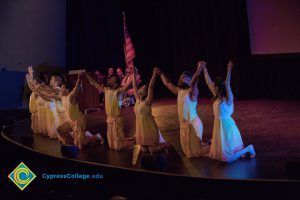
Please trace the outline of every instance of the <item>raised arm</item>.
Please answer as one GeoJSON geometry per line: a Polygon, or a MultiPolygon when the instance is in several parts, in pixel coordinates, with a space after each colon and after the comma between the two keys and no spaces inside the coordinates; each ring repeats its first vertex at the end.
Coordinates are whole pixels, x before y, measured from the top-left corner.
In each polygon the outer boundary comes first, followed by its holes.
{"type": "Polygon", "coordinates": [[[176,95],[178,94],[178,90],[176,86],[168,79],[164,73],[160,71],[159,75],[161,76],[161,79],[163,83],[172,93],[176,95]]]}
{"type": "Polygon", "coordinates": [[[147,105],[151,105],[153,101],[153,91],[156,80],[157,75],[161,72],[160,71],[158,68],[155,68],[154,67],[153,72],[148,88],[148,92],[147,96],[145,100],[145,102],[147,105]]]}
{"type": "Polygon", "coordinates": [[[85,73],[85,75],[90,84],[102,92],[104,92],[104,88],[93,79],[89,74],[85,73]]]}
{"type": "Polygon", "coordinates": [[[25,77],[26,77],[26,79],[28,86],[32,92],[35,88],[34,89],[35,86],[35,85],[32,79],[31,78],[30,74],[27,73],[25,77]]]}
{"type": "MultiPolygon", "coordinates": [[[[134,72],[133,83],[133,91],[135,99],[138,100],[138,93],[137,82],[136,78],[137,80],[137,70],[138,69],[134,68],[134,72]]],[[[125,85],[126,85],[126,83],[122,84],[125,85]]]]}
{"type": "Polygon", "coordinates": [[[206,66],[205,66],[203,70],[204,72],[205,80],[208,87],[213,94],[214,95],[216,95],[215,89],[214,88],[213,83],[210,77],[207,69],[206,66]]]}
{"type": "Polygon", "coordinates": [[[128,87],[132,84],[133,80],[133,76],[132,74],[129,78],[129,81],[124,85],[118,89],[118,93],[122,93],[126,91],[128,87]]]}
{"type": "Polygon", "coordinates": [[[198,97],[199,92],[198,88],[197,84],[198,86],[199,77],[201,72],[205,66],[206,64],[207,63],[203,61],[199,61],[198,64],[197,69],[192,78],[191,84],[190,97],[192,101],[196,101],[198,97]]]}
{"type": "Polygon", "coordinates": [[[75,103],[77,102],[79,94],[80,94],[81,85],[83,73],[80,73],[78,76],[78,78],[76,82],[75,86],[72,91],[71,91],[69,95],[70,95],[70,102],[74,104],[75,103]]]}
{"type": "Polygon", "coordinates": [[[39,96],[45,100],[48,101],[53,101],[53,99],[61,101],[61,97],[60,96],[53,93],[49,93],[42,90],[39,89],[41,88],[36,88],[38,89],[34,90],[34,93],[38,96],[39,96]]]}
{"type": "Polygon", "coordinates": [[[234,65],[232,61],[229,61],[228,65],[227,66],[227,74],[226,78],[225,83],[227,94],[227,104],[230,105],[233,103],[233,95],[230,84],[231,76],[231,72],[234,65]]]}
{"type": "Polygon", "coordinates": [[[27,77],[31,80],[35,79],[34,78],[33,74],[34,72],[33,67],[32,66],[28,66],[27,70],[28,70],[29,77],[27,77]]]}

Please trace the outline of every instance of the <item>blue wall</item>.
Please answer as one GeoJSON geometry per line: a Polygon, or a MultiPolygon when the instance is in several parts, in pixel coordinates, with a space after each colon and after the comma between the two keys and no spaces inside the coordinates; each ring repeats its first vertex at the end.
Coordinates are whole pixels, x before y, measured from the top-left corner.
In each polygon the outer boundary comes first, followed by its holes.
{"type": "Polygon", "coordinates": [[[22,103],[22,97],[17,95],[14,91],[20,90],[20,84],[24,84],[24,73],[28,65],[35,65],[46,62],[53,66],[65,66],[66,62],[66,0],[0,0],[0,70],[5,67],[9,72],[0,72],[0,85],[5,91],[5,96],[1,96],[0,109],[4,109],[19,108],[22,103]]]}

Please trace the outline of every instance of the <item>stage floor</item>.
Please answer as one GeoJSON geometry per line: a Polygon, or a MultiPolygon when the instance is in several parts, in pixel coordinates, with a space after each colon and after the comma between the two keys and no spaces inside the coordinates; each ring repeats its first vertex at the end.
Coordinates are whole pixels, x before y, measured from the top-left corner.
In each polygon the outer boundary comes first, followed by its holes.
{"type": "MultiPolygon", "coordinates": [[[[252,160],[242,159],[230,164],[222,163],[206,158],[186,158],[181,150],[179,138],[179,128],[176,99],[164,99],[160,100],[156,100],[153,106],[153,113],[163,137],[173,146],[168,152],[160,155],[165,164],[164,168],[161,172],[178,175],[222,179],[262,179],[283,180],[287,179],[286,168],[286,164],[291,161],[300,161],[300,126],[299,122],[300,110],[300,102],[292,101],[258,100],[236,101],[233,117],[241,133],[245,145],[253,144],[257,154],[256,158],[252,160]]],[[[92,147],[81,150],[77,160],[84,161],[116,167],[127,168],[138,170],[146,170],[141,167],[141,158],[144,154],[140,154],[138,161],[136,165],[132,165],[133,150],[121,151],[110,150],[106,144],[105,146],[92,147]]],[[[63,158],[60,151],[60,145],[56,139],[49,139],[48,137],[39,135],[33,135],[34,139],[34,143],[29,147],[39,152],[53,156],[63,158]]],[[[198,101],[198,113],[204,125],[204,131],[203,136],[205,142],[211,138],[213,125],[213,114],[211,101],[207,99],[202,99],[198,101]]],[[[93,133],[99,132],[103,135],[106,135],[105,109],[101,109],[100,112],[88,113],[88,129],[93,133]]],[[[124,116],[126,125],[126,134],[133,137],[135,130],[135,118],[132,106],[127,108],[122,108],[122,115],[124,116]]],[[[30,118],[19,122],[14,129],[11,138],[20,142],[20,137],[26,135],[32,135],[30,128],[30,118]]]]}

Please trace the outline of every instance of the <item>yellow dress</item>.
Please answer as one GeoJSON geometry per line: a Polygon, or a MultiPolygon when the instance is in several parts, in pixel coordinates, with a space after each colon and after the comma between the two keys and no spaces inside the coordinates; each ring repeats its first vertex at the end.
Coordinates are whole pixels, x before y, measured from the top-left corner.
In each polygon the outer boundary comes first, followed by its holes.
{"type": "Polygon", "coordinates": [[[38,122],[39,124],[38,117],[38,106],[36,102],[36,98],[34,93],[32,92],[30,96],[29,105],[29,110],[31,114],[31,128],[34,134],[35,132],[35,134],[39,133],[38,122]]]}
{"type": "Polygon", "coordinates": [[[84,134],[86,126],[85,122],[85,118],[83,114],[79,109],[78,103],[74,104],[71,103],[69,97],[70,96],[65,96],[63,97],[62,98],[62,103],[67,119],[70,120],[73,126],[72,129],[73,129],[74,137],[74,144],[80,147],[81,147],[81,144],[84,139],[84,134]]]}
{"type": "Polygon", "coordinates": [[[152,114],[152,110],[151,107],[145,104],[145,101],[137,100],[135,106],[134,105],[134,110],[136,117],[136,140],[137,144],[141,145],[154,146],[158,145],[160,142],[160,135],[158,127],[152,114]]]}
{"type": "Polygon", "coordinates": [[[83,116],[82,112],[79,110],[78,103],[74,104],[71,103],[69,97],[70,96],[66,96],[62,98],[62,104],[65,111],[66,115],[71,121],[75,121],[80,120],[83,116]]]}
{"type": "Polygon", "coordinates": [[[38,107],[37,111],[38,125],[38,132],[43,134],[46,135],[47,135],[47,124],[46,120],[47,114],[47,109],[46,107],[47,101],[46,101],[39,96],[36,99],[36,103],[38,107]]]}
{"type": "MultiPolygon", "coordinates": [[[[57,116],[57,121],[58,125],[56,126],[58,126],[68,120],[68,117],[66,116],[65,109],[64,109],[62,101],[56,100],[55,99],[55,104],[57,116]]],[[[60,89],[62,88],[58,87],[55,89],[62,90],[60,89]]]]}
{"type": "Polygon", "coordinates": [[[63,124],[66,120],[67,122],[68,118],[63,107],[62,101],[55,100],[57,101],[55,101],[56,107],[56,111],[58,115],[58,125],[63,124]]]}
{"type": "Polygon", "coordinates": [[[118,90],[111,90],[107,88],[105,88],[105,107],[107,118],[106,123],[107,121],[107,136],[109,147],[112,149],[120,150],[123,148],[124,140],[124,121],[122,117],[120,116],[120,112],[118,94],[118,90]]]}

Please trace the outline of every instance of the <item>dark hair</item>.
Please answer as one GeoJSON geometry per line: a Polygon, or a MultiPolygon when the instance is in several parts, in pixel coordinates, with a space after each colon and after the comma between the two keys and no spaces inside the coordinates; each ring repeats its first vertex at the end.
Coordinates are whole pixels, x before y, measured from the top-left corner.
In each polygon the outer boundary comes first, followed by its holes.
{"type": "Polygon", "coordinates": [[[191,78],[193,77],[193,74],[192,73],[188,71],[185,71],[181,74],[187,76],[191,78]]]}
{"type": "Polygon", "coordinates": [[[41,72],[39,77],[41,82],[47,83],[48,84],[50,80],[50,74],[48,72],[42,71],[44,72],[41,72]],[[48,80],[45,80],[44,75],[48,75],[48,80]]]}
{"type": "Polygon", "coordinates": [[[121,82],[121,81],[116,75],[112,75],[109,79],[115,78],[117,81],[118,86],[120,86],[121,82]]]}
{"type": "Polygon", "coordinates": [[[52,74],[52,78],[53,76],[55,79],[55,81],[57,81],[59,87],[61,87],[61,86],[63,83],[64,82],[63,77],[60,76],[62,75],[56,74],[52,74]]]}
{"type": "MultiPolygon", "coordinates": [[[[148,94],[148,90],[147,91],[147,95],[146,95],[140,99],[144,100],[143,101],[147,98],[148,94]]],[[[139,88],[139,89],[143,87],[147,87],[145,88],[148,89],[148,86],[146,84],[142,86],[139,88]]]]}
{"type": "Polygon", "coordinates": [[[213,97],[213,101],[218,100],[216,99],[221,98],[220,101],[221,99],[221,103],[222,102],[222,98],[228,96],[227,95],[227,92],[224,79],[220,77],[215,77],[214,82],[216,88],[217,86],[218,90],[218,94],[217,94],[213,97]]]}

